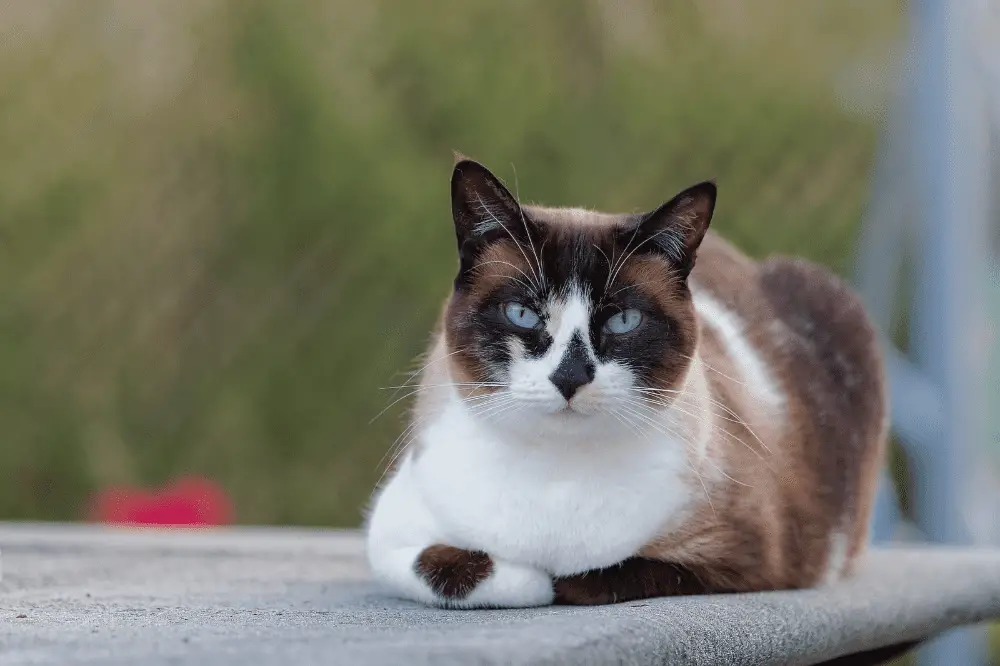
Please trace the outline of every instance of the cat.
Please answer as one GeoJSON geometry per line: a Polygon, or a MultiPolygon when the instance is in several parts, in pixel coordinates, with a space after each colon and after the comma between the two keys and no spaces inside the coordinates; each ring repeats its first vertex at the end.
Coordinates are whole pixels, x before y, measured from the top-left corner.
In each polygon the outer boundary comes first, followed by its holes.
{"type": "Polygon", "coordinates": [[[886,388],[876,334],[858,297],[830,271],[800,259],[775,257],[756,263],[710,229],[718,190],[711,180],[690,187],[649,213],[624,215],[522,204],[484,165],[458,154],[451,179],[451,204],[458,249],[458,272],[420,375],[406,445],[375,492],[365,520],[368,562],[375,577],[397,596],[436,606],[466,608],[614,603],[650,597],[803,588],[826,584],[850,575],[864,555],[877,474],[887,438],[886,388]]]}

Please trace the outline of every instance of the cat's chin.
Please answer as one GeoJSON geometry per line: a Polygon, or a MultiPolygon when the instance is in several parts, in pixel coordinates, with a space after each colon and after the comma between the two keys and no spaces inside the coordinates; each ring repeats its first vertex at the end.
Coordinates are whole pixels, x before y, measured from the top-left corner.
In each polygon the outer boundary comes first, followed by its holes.
{"type": "Polygon", "coordinates": [[[553,409],[548,415],[556,418],[575,419],[596,419],[602,417],[606,417],[610,418],[609,414],[614,411],[614,405],[602,400],[596,401],[589,399],[565,403],[553,409]]]}
{"type": "Polygon", "coordinates": [[[527,442],[562,442],[567,440],[577,443],[588,441],[605,441],[609,439],[618,439],[629,430],[617,419],[600,409],[587,410],[583,406],[579,408],[564,404],[560,406],[540,405],[524,408],[508,418],[488,419],[485,424],[488,428],[498,431],[504,438],[509,437],[527,442]]]}
{"type": "Polygon", "coordinates": [[[575,420],[591,418],[595,415],[594,414],[579,410],[570,405],[567,405],[547,415],[555,419],[571,419],[575,420]]]}
{"type": "Polygon", "coordinates": [[[564,420],[577,420],[590,418],[596,415],[594,411],[590,410],[585,407],[577,406],[570,403],[563,403],[558,405],[548,404],[539,405],[536,409],[527,408],[526,412],[534,412],[534,416],[539,419],[555,421],[564,420]]]}
{"type": "Polygon", "coordinates": [[[565,421],[571,421],[575,422],[596,419],[607,413],[600,405],[595,405],[588,402],[583,402],[578,404],[564,402],[556,405],[547,404],[540,406],[535,411],[537,418],[556,422],[565,421]]]}

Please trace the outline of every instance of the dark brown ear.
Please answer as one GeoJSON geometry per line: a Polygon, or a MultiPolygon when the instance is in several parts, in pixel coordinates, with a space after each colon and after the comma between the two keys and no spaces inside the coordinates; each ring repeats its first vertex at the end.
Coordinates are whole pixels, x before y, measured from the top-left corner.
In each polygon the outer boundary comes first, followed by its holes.
{"type": "Polygon", "coordinates": [[[623,235],[630,240],[629,244],[640,252],[653,252],[662,255],[686,275],[690,272],[694,265],[696,253],[709,227],[713,215],[718,189],[713,181],[704,181],[685,190],[652,212],[642,217],[636,228],[623,231],[623,235]]]}
{"type": "Polygon", "coordinates": [[[477,256],[486,245],[505,237],[519,243],[530,242],[528,227],[530,223],[523,215],[518,203],[501,181],[484,166],[473,160],[456,155],[457,162],[454,167],[451,183],[451,203],[457,241],[463,272],[471,268],[477,256]]]}

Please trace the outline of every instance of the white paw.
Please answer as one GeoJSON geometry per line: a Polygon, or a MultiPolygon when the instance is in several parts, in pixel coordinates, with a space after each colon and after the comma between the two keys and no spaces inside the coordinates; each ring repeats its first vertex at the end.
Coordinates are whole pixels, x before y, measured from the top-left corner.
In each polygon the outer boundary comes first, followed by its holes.
{"type": "Polygon", "coordinates": [[[555,598],[551,576],[533,568],[504,561],[494,561],[494,567],[490,576],[478,584],[464,599],[454,601],[448,605],[465,608],[509,608],[542,606],[551,604],[555,598]]]}
{"type": "Polygon", "coordinates": [[[374,576],[400,596],[430,605],[452,608],[509,608],[538,606],[551,604],[555,596],[551,576],[533,568],[504,561],[497,561],[482,551],[469,551],[442,545],[434,545],[422,549],[406,548],[377,553],[370,559],[374,576]]]}

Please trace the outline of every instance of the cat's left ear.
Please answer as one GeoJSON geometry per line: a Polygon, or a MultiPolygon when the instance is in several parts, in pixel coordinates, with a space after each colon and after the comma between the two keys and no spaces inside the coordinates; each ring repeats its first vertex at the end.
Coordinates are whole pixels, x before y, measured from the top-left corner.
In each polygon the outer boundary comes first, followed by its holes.
{"type": "Polygon", "coordinates": [[[634,237],[630,244],[642,251],[655,252],[665,257],[686,276],[694,266],[695,255],[709,227],[716,203],[717,189],[714,181],[704,181],[685,190],[652,212],[642,216],[637,228],[630,232],[634,237]]]}
{"type": "Polygon", "coordinates": [[[456,159],[451,182],[452,210],[460,261],[460,269],[456,285],[463,284],[469,280],[472,270],[484,249],[492,243],[506,239],[528,247],[532,242],[531,224],[524,215],[516,199],[496,176],[481,164],[456,153],[456,159]]]}
{"type": "Polygon", "coordinates": [[[451,184],[452,212],[459,249],[484,245],[506,235],[517,237],[523,233],[521,209],[516,199],[496,176],[483,165],[456,152],[451,184]]]}

